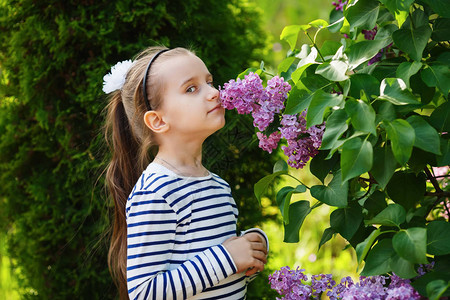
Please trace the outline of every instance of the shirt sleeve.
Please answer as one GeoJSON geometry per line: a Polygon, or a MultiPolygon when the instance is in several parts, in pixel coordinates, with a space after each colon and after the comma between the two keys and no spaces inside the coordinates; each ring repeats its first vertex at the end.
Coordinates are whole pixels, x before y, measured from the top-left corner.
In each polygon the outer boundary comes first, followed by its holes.
{"type": "Polygon", "coordinates": [[[269,240],[267,236],[263,230],[259,228],[251,228],[247,230],[241,232],[241,236],[242,236],[248,233],[255,232],[256,232],[262,235],[266,242],[267,250],[268,253],[269,251],[269,240]]]}
{"type": "Polygon", "coordinates": [[[127,278],[128,292],[130,299],[185,299],[201,292],[207,288],[215,285],[225,278],[237,272],[237,270],[230,254],[222,245],[213,246],[199,253],[191,259],[183,262],[175,269],[169,269],[170,264],[179,264],[171,259],[174,253],[174,246],[177,241],[177,216],[175,212],[163,198],[154,194],[152,195],[142,195],[134,197],[127,208],[127,278]]]}

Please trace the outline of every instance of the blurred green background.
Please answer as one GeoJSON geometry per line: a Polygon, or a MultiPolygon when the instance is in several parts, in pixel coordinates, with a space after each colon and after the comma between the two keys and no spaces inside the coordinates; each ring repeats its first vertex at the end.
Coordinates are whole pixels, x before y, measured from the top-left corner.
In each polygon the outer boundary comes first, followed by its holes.
{"type": "MultiPolygon", "coordinates": [[[[267,292],[267,275],[283,266],[294,268],[298,266],[306,270],[306,274],[332,273],[337,281],[344,276],[356,276],[356,268],[355,255],[349,250],[342,251],[346,245],[344,240],[335,238],[325,245],[318,252],[318,246],[323,230],[328,227],[330,208],[322,206],[307,217],[300,233],[300,242],[296,244],[287,244],[282,242],[283,234],[280,215],[273,196],[277,189],[276,186],[270,195],[262,200],[261,212],[249,212],[258,206],[254,197],[247,197],[245,201],[254,201],[250,204],[243,202],[239,203],[241,216],[249,215],[254,220],[242,220],[240,226],[243,228],[255,222],[269,235],[271,251],[266,269],[249,288],[249,299],[274,299],[274,295],[267,292]]],[[[259,56],[252,57],[254,65],[259,65],[257,58],[264,60],[267,69],[274,66],[283,59],[288,49],[287,44],[279,40],[280,34],[285,25],[304,24],[318,18],[328,20],[328,16],[333,7],[330,0],[252,0],[242,1],[242,5],[255,6],[261,20],[256,20],[268,34],[269,51],[261,48],[259,56]]],[[[5,232],[0,232],[0,299],[19,299],[19,294],[26,294],[28,298],[41,298],[34,290],[19,283],[21,279],[20,270],[11,271],[14,260],[7,256],[6,251],[5,232]]],[[[242,180],[247,179],[245,183],[235,185],[235,197],[252,194],[251,186],[263,175],[271,172],[271,165],[280,154],[270,156],[261,151],[256,159],[267,162],[259,164],[259,170],[241,167],[242,161],[235,167],[237,171],[242,170],[242,180]],[[246,177],[246,173],[258,174],[255,177],[246,177]]],[[[292,170],[292,174],[300,178],[308,186],[313,185],[316,179],[309,172],[307,166],[302,170],[292,170]]],[[[339,39],[339,36],[332,36],[325,32],[321,32],[318,38],[318,45],[327,39],[339,39]]],[[[225,171],[215,170],[213,165],[212,170],[227,179],[227,173],[233,176],[232,167],[225,171]]],[[[299,44],[308,42],[305,36],[299,36],[299,44]]],[[[278,182],[279,186],[286,184],[296,184],[287,180],[278,182]]],[[[227,142],[225,137],[219,135],[215,138],[227,142]]],[[[89,253],[87,258],[82,258],[82,264],[89,260],[89,253]]],[[[242,71],[249,65],[241,65],[242,69],[234,72],[242,71]]],[[[198,5],[204,1],[193,1],[198,5]]],[[[245,153],[236,157],[242,159],[245,153]]],[[[311,197],[305,200],[315,201],[311,197]]],[[[3,20],[9,16],[2,15],[3,20]]],[[[7,228],[4,230],[14,230],[14,228],[7,228]]],[[[0,211],[1,219],[4,212],[0,211]]],[[[225,76],[230,74],[221,74],[225,76]]]]}

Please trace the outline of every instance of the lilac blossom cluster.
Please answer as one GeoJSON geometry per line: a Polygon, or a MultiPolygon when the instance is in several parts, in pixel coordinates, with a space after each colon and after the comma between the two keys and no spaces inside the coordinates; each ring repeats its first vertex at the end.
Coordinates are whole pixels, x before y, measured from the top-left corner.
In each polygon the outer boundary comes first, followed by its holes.
{"type": "Polygon", "coordinates": [[[239,114],[252,114],[254,121],[254,126],[263,131],[273,122],[275,114],[280,113],[284,106],[284,102],[291,87],[283,78],[276,76],[269,80],[265,89],[260,78],[256,73],[250,73],[243,79],[231,80],[227,83],[225,83],[223,89],[220,87],[220,96],[222,101],[222,105],[227,109],[236,109],[239,114]]]}
{"type": "Polygon", "coordinates": [[[323,133],[325,129],[325,125],[313,126],[307,129],[306,126],[306,111],[304,111],[298,115],[283,115],[281,122],[282,127],[279,128],[282,137],[287,140],[287,146],[281,146],[284,153],[288,158],[288,164],[293,167],[297,168],[303,168],[310,158],[314,157],[318,153],[318,149],[321,144],[323,133]]]}
{"type": "Polygon", "coordinates": [[[343,2],[342,0],[337,0],[339,1],[334,1],[331,3],[335,6],[335,10],[338,10],[343,11],[344,7],[348,2],[348,1],[343,2]]]}
{"type": "Polygon", "coordinates": [[[288,164],[293,167],[298,168],[302,168],[308,161],[308,160],[316,155],[320,146],[324,130],[324,124],[317,126],[306,128],[306,111],[295,115],[283,115],[284,103],[288,96],[291,86],[281,77],[275,76],[267,82],[266,88],[257,73],[250,73],[242,79],[231,80],[220,89],[220,97],[222,101],[222,105],[227,109],[236,109],[239,114],[251,114],[253,118],[253,125],[260,130],[257,133],[260,148],[270,153],[277,148],[279,143],[282,138],[286,140],[287,145],[282,146],[285,155],[288,156],[288,164]],[[272,129],[270,132],[266,132],[270,124],[274,122],[276,117],[280,123],[280,127],[272,129]]]}
{"type": "MultiPolygon", "coordinates": [[[[361,276],[358,282],[354,282],[351,277],[344,277],[339,284],[334,281],[331,274],[326,274],[312,275],[310,284],[308,282],[308,276],[304,274],[304,269],[291,270],[287,265],[269,276],[270,287],[283,297],[276,300],[290,300],[296,299],[300,300],[313,299],[321,299],[322,294],[326,292],[330,300],[335,300],[339,299],[348,300],[352,299],[371,300],[413,300],[422,298],[419,294],[410,284],[410,280],[401,278],[394,274],[390,276],[386,276],[380,275],[367,277],[361,276]]],[[[434,264],[420,265],[418,272],[420,276],[431,270],[434,264]]]]}

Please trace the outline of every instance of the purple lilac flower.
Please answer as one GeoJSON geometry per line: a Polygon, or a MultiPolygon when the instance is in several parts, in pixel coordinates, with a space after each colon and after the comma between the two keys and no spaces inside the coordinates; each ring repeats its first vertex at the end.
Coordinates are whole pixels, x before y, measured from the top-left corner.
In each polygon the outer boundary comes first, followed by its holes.
{"type": "Polygon", "coordinates": [[[394,273],[390,277],[391,281],[389,285],[389,288],[395,288],[403,285],[411,283],[409,279],[404,279],[398,276],[394,273]]]}
{"type": "Polygon", "coordinates": [[[324,130],[324,124],[317,126],[313,126],[306,130],[306,111],[303,111],[300,115],[296,116],[288,115],[284,115],[281,121],[282,127],[279,128],[282,137],[287,140],[287,146],[281,146],[284,153],[288,158],[287,163],[292,167],[297,168],[303,168],[309,160],[311,158],[315,156],[318,152],[318,148],[320,147],[324,130]]]}
{"type": "Polygon", "coordinates": [[[434,267],[435,263],[433,260],[431,263],[427,264],[420,264],[417,270],[417,271],[419,275],[418,277],[420,277],[431,271],[434,267]]]}
{"type": "Polygon", "coordinates": [[[277,76],[275,76],[267,82],[266,92],[270,100],[268,105],[273,112],[279,113],[284,107],[284,102],[287,97],[287,95],[291,89],[290,84],[284,81],[284,78],[277,76]]]}
{"type": "Polygon", "coordinates": [[[357,299],[366,300],[384,300],[386,293],[386,288],[384,287],[385,281],[385,276],[378,276],[366,277],[360,276],[360,282],[352,285],[342,292],[341,296],[343,300],[357,299]]]}
{"type": "Polygon", "coordinates": [[[332,278],[332,274],[321,274],[317,275],[312,275],[311,284],[312,290],[313,288],[313,296],[318,297],[324,292],[328,290],[333,288],[333,287],[336,283],[332,278]]]}
{"type": "Polygon", "coordinates": [[[338,10],[343,11],[344,6],[348,3],[348,1],[342,2],[342,0],[337,0],[339,1],[334,1],[331,3],[335,6],[335,10],[338,10]]]}
{"type": "Polygon", "coordinates": [[[224,89],[220,88],[220,97],[222,101],[222,105],[227,109],[231,109],[236,108],[239,114],[248,114],[252,112],[257,102],[264,97],[264,89],[262,85],[262,81],[257,74],[251,73],[245,76],[244,80],[239,79],[235,80],[231,80],[227,83],[224,84],[224,89]]]}
{"type": "Polygon", "coordinates": [[[347,277],[342,278],[340,283],[338,285],[334,286],[332,290],[328,292],[327,291],[327,295],[330,299],[331,300],[335,300],[339,299],[346,289],[347,289],[353,286],[355,284],[354,283],[351,277],[347,276],[347,277]]]}
{"type": "Polygon", "coordinates": [[[296,270],[292,270],[287,266],[286,266],[275,272],[268,277],[271,288],[277,291],[281,296],[286,296],[282,299],[288,300],[301,299],[309,299],[311,292],[311,287],[306,285],[302,284],[302,280],[306,282],[309,278],[302,272],[306,271],[303,269],[299,269],[298,266],[296,270]]]}
{"type": "MultiPolygon", "coordinates": [[[[311,282],[311,286],[304,283],[309,279],[304,273],[304,269],[291,270],[289,267],[282,267],[280,271],[276,271],[271,275],[269,275],[269,280],[272,289],[275,289],[283,298],[276,298],[280,300],[309,299],[320,299],[322,293],[326,292],[330,300],[407,300],[417,300],[422,298],[410,284],[410,280],[401,278],[394,274],[390,276],[385,276],[381,275],[368,277],[360,276],[359,282],[354,283],[350,277],[342,278],[339,284],[334,281],[331,274],[326,274],[312,275],[311,282]],[[387,285],[387,279],[391,279],[389,285],[387,285]]],[[[420,266],[429,271],[433,267],[433,263],[420,266]]]]}
{"type": "Polygon", "coordinates": [[[276,76],[269,80],[265,89],[258,75],[254,73],[250,73],[244,77],[244,79],[231,80],[220,89],[220,96],[222,100],[222,105],[228,109],[237,109],[238,113],[243,114],[251,114],[253,118],[253,125],[258,128],[260,132],[256,134],[259,140],[259,147],[270,153],[277,147],[281,138],[285,139],[288,143],[281,148],[288,157],[288,163],[291,167],[302,168],[309,160],[317,154],[320,146],[324,130],[324,124],[306,129],[306,111],[296,115],[282,115],[278,131],[269,135],[262,133],[279,115],[284,108],[284,102],[287,98],[291,87],[283,78],[276,76]]]}
{"type": "Polygon", "coordinates": [[[378,30],[377,31],[377,26],[376,26],[371,30],[362,30],[361,32],[363,33],[366,40],[374,40],[375,36],[376,35],[378,30]]]}
{"type": "Polygon", "coordinates": [[[222,105],[227,109],[232,109],[236,108],[239,114],[252,114],[254,121],[254,126],[263,131],[273,122],[275,114],[280,112],[284,107],[284,103],[291,88],[290,84],[285,82],[283,78],[276,76],[269,80],[265,89],[263,86],[262,81],[256,73],[251,73],[245,76],[243,80],[237,78],[237,81],[231,80],[227,83],[225,83],[223,89],[220,87],[220,97],[222,100],[222,105]]]}
{"type": "Polygon", "coordinates": [[[417,300],[421,298],[419,293],[410,285],[409,284],[405,284],[400,286],[390,289],[392,288],[387,289],[386,294],[386,300],[417,300]]]}
{"type": "Polygon", "coordinates": [[[265,151],[269,152],[267,153],[272,153],[272,151],[278,147],[278,142],[279,142],[281,138],[281,134],[278,132],[274,132],[267,137],[262,133],[261,132],[257,132],[257,136],[259,140],[259,147],[265,151]]]}

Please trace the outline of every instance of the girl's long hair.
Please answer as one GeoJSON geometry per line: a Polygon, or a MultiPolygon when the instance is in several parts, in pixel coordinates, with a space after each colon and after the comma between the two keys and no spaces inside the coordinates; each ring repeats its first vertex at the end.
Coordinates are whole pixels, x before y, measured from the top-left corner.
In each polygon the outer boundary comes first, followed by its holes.
{"type": "MultiPolygon", "coordinates": [[[[126,80],[121,90],[116,90],[110,94],[107,109],[105,127],[105,138],[112,155],[106,171],[106,185],[114,204],[113,225],[108,256],[108,265],[113,278],[119,290],[120,299],[128,299],[126,272],[127,242],[127,229],[125,208],[128,197],[138,179],[149,162],[151,155],[156,153],[157,147],[152,137],[152,133],[144,123],[144,115],[147,110],[142,94],[142,83],[145,70],[149,61],[156,53],[165,48],[161,47],[151,47],[140,53],[135,59],[132,66],[126,76],[126,80]]],[[[147,92],[152,109],[157,109],[160,105],[163,85],[157,78],[157,70],[168,58],[183,54],[185,55],[193,53],[183,48],[176,48],[162,54],[152,65],[148,75],[147,92]]]]}

